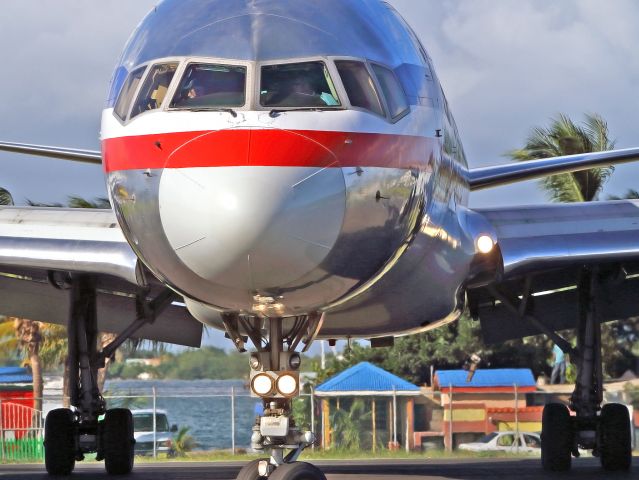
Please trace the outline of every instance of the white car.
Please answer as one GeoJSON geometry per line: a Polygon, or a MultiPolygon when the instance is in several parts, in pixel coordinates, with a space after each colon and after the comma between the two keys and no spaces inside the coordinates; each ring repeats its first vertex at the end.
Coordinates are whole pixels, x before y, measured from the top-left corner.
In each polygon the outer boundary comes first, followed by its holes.
{"type": "Polygon", "coordinates": [[[541,443],[540,434],[528,432],[501,431],[499,432],[493,432],[484,436],[476,442],[459,444],[458,448],[461,450],[477,452],[492,451],[514,453],[541,454],[541,443]]]}
{"type": "MultiPolygon", "coordinates": [[[[153,410],[132,410],[134,426],[135,450],[135,455],[153,455],[153,410]]],[[[156,430],[155,437],[157,454],[164,454],[171,458],[175,455],[174,444],[174,434],[178,429],[177,425],[169,426],[167,412],[162,410],[156,410],[156,430]]]]}

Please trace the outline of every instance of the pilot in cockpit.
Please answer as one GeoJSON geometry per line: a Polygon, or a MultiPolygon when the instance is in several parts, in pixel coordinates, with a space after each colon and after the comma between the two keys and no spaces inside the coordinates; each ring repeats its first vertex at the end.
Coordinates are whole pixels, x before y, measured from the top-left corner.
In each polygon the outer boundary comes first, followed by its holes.
{"type": "Polygon", "coordinates": [[[188,87],[187,85],[187,90],[186,97],[190,99],[191,99],[203,96],[205,94],[205,90],[203,86],[199,85],[195,82],[191,82],[191,83],[188,87]]]}

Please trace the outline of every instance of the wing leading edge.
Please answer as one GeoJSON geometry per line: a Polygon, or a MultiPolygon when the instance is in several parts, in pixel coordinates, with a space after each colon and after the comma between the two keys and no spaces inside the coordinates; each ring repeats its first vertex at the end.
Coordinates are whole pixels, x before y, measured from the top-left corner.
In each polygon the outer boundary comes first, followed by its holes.
{"type": "MultiPolygon", "coordinates": [[[[0,212],[0,314],[21,317],[51,323],[66,324],[69,316],[69,293],[64,284],[68,274],[83,274],[92,276],[97,284],[98,327],[101,331],[118,333],[125,329],[137,316],[140,297],[151,299],[165,289],[142,265],[122,234],[113,212],[109,210],[1,207],[0,212]]],[[[184,305],[171,304],[151,323],[138,330],[133,337],[197,347],[200,346],[203,326],[189,314],[184,305]]]]}
{"type": "Polygon", "coordinates": [[[639,161],[639,147],[630,149],[616,150],[590,153],[511,163],[468,170],[465,175],[471,190],[479,190],[517,182],[539,178],[551,175],[580,171],[595,168],[606,167],[617,164],[639,161]]]}

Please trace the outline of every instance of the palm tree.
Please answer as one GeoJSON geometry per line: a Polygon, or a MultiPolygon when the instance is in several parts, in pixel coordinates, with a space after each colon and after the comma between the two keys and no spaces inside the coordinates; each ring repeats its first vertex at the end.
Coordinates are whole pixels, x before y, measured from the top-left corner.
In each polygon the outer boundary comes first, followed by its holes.
{"type": "Polygon", "coordinates": [[[1,187],[0,188],[0,205],[10,206],[14,205],[13,197],[12,196],[9,191],[1,187]]]}
{"type": "MultiPolygon", "coordinates": [[[[506,154],[514,160],[521,161],[610,150],[614,148],[615,142],[610,139],[607,123],[599,114],[589,114],[585,116],[585,121],[580,125],[576,123],[566,115],[560,114],[557,118],[553,118],[549,127],[535,127],[528,138],[524,147],[510,152],[506,154]]],[[[541,181],[542,188],[547,192],[551,200],[558,202],[584,202],[596,200],[604,185],[614,170],[611,166],[578,172],[561,174],[547,177],[541,181]]]]}
{"type": "Polygon", "coordinates": [[[358,398],[353,400],[352,404],[348,410],[343,410],[339,409],[335,411],[332,417],[334,447],[348,451],[357,451],[362,450],[363,440],[368,440],[368,437],[372,437],[368,431],[368,427],[372,413],[367,410],[365,403],[363,399],[358,398]],[[365,435],[366,439],[362,438],[365,435]]]}
{"type": "Polygon", "coordinates": [[[197,444],[193,436],[188,433],[190,431],[190,427],[181,427],[175,439],[174,444],[174,455],[180,457],[184,457],[197,446],[197,444]]]}

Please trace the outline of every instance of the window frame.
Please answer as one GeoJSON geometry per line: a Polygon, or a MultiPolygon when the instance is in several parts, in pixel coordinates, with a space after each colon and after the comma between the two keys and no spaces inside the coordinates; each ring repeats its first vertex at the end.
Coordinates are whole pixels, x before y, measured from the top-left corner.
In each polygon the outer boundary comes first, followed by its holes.
{"type": "Polygon", "coordinates": [[[372,70],[370,62],[367,59],[359,57],[343,56],[338,56],[334,57],[330,57],[334,68],[339,79],[340,86],[347,101],[346,104],[349,110],[352,110],[366,113],[385,120],[389,120],[388,108],[387,108],[384,96],[380,89],[377,79],[372,70]],[[335,63],[338,61],[346,61],[357,62],[363,64],[373,82],[373,86],[381,106],[383,113],[383,115],[378,114],[377,112],[353,105],[352,104],[344,86],[341,76],[335,63]]]}
{"type": "MultiPolygon", "coordinates": [[[[115,113],[115,106],[113,109],[113,116],[123,125],[127,125],[132,121],[131,114],[134,106],[137,101],[142,88],[144,85],[150,72],[155,65],[171,63],[176,63],[177,67],[162,104],[155,109],[142,112],[134,117],[134,119],[140,118],[147,114],[164,111],[168,96],[171,95],[175,85],[175,79],[180,73],[183,66],[183,57],[164,57],[166,58],[156,59],[142,63],[132,68],[127,76],[127,81],[131,73],[141,68],[145,69],[138,85],[127,108],[124,120],[115,113]]],[[[116,100],[116,106],[122,92],[122,90],[116,100]]]]}
{"type": "Polygon", "coordinates": [[[300,58],[263,61],[254,63],[255,74],[256,80],[253,84],[253,100],[252,104],[255,111],[304,111],[308,108],[314,107],[290,107],[262,106],[260,100],[262,88],[262,67],[266,66],[299,64],[303,63],[318,62],[322,62],[327,69],[334,87],[336,91],[340,105],[321,107],[316,107],[323,111],[342,111],[350,108],[350,103],[344,100],[348,98],[345,93],[341,78],[334,63],[333,57],[300,57],[300,58]]]}
{"type": "Polygon", "coordinates": [[[133,106],[137,100],[140,90],[146,79],[149,69],[153,62],[147,62],[136,66],[129,71],[122,87],[116,99],[113,109],[113,116],[123,125],[128,123],[133,106]],[[124,88],[133,73],[143,68],[144,70],[134,91],[129,100],[129,105],[126,107],[124,119],[116,113],[116,109],[121,97],[124,92],[124,88]]]}
{"type": "Polygon", "coordinates": [[[385,64],[375,61],[368,61],[369,69],[377,86],[380,96],[383,100],[384,105],[387,117],[392,124],[397,123],[412,112],[411,106],[403,86],[396,73],[392,68],[385,64]],[[406,102],[407,108],[397,115],[393,117],[391,115],[388,100],[384,94],[379,78],[373,68],[373,64],[387,70],[392,74],[400,88],[406,102]]]}
{"type": "Polygon", "coordinates": [[[174,58],[171,60],[167,59],[163,59],[156,61],[151,61],[146,64],[146,69],[136,90],[135,96],[127,112],[126,122],[129,122],[142,116],[147,113],[164,111],[164,107],[167,101],[167,98],[172,91],[173,90],[176,76],[180,73],[182,66],[182,61],[178,58],[174,58]],[[154,67],[165,64],[176,64],[176,69],[173,75],[173,77],[167,89],[167,92],[161,104],[157,108],[141,112],[132,118],[131,116],[133,109],[137,102],[142,89],[154,67]]]}
{"type": "Polygon", "coordinates": [[[251,110],[253,101],[252,94],[252,88],[255,66],[255,62],[233,59],[214,57],[188,56],[190,57],[182,57],[182,62],[175,75],[178,80],[173,80],[171,87],[167,93],[167,97],[169,101],[165,98],[163,110],[169,112],[187,112],[191,109],[180,107],[175,107],[171,108],[170,105],[186,72],[190,65],[195,64],[227,65],[233,67],[242,67],[246,68],[246,80],[244,88],[245,97],[245,101],[242,106],[234,107],[226,107],[222,106],[219,108],[230,108],[234,110],[251,110]]]}

